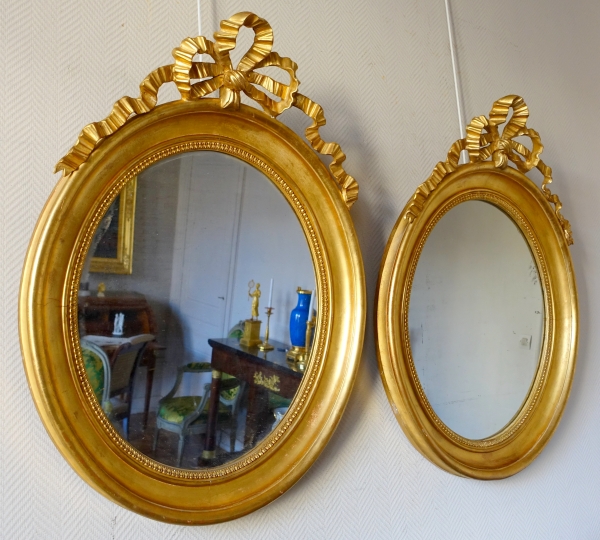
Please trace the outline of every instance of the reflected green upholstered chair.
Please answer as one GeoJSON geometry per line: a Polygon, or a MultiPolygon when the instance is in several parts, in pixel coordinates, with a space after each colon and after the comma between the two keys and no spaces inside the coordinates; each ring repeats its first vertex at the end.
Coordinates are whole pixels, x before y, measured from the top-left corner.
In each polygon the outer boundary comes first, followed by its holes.
{"type": "Polygon", "coordinates": [[[93,391],[99,403],[105,412],[108,407],[110,384],[110,371],[108,355],[98,346],[82,338],[80,343],[82,352],[82,356],[87,376],[93,391]]]}
{"type": "MultiPolygon", "coordinates": [[[[171,391],[159,401],[153,447],[155,453],[160,429],[180,434],[177,455],[177,467],[181,466],[185,437],[196,434],[205,434],[207,429],[208,411],[211,383],[203,384],[203,394],[190,396],[176,396],[185,376],[203,375],[212,372],[211,363],[195,362],[179,367],[176,381],[171,391]]],[[[230,437],[230,451],[234,452],[237,427],[238,406],[245,384],[228,375],[223,374],[219,399],[219,409],[217,419],[218,427],[222,427],[224,423],[229,423],[230,437]]]]}
{"type": "Polygon", "coordinates": [[[149,334],[143,334],[129,338],[112,352],[110,360],[102,348],[84,338],[80,339],[83,359],[87,375],[93,390],[107,417],[113,422],[122,420],[123,426],[123,435],[126,440],[129,436],[129,420],[131,412],[134,374],[148,343],[154,340],[156,336],[149,334]]]}

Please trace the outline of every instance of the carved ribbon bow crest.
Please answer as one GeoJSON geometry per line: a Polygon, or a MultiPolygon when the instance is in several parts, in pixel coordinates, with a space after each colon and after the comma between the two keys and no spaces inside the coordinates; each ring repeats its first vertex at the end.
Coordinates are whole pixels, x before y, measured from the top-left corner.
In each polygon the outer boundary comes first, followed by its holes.
{"type": "Polygon", "coordinates": [[[275,117],[292,106],[294,93],[298,90],[299,82],[296,76],[297,64],[290,59],[280,57],[278,53],[272,51],[273,39],[273,30],[267,21],[251,13],[240,13],[221,23],[221,30],[215,34],[215,43],[202,37],[185,39],[180,46],[173,51],[175,62],[173,70],[173,77],[183,100],[197,99],[218,90],[222,108],[239,108],[241,92],[261,105],[268,114],[275,117]],[[255,32],[254,42],[234,69],[229,52],[235,48],[237,37],[242,26],[247,26],[255,32]],[[291,82],[286,85],[253,70],[272,66],[279,67],[287,72],[291,82]],[[196,54],[206,54],[212,58],[214,63],[191,61],[196,54]],[[277,102],[255,86],[260,86],[281,99],[277,102]],[[191,85],[190,78],[203,80],[191,85]]]}
{"type": "Polygon", "coordinates": [[[482,115],[474,118],[466,128],[466,138],[456,141],[449,151],[446,162],[438,163],[431,176],[417,189],[407,217],[412,222],[422,209],[425,199],[447,175],[457,169],[461,151],[467,150],[470,163],[485,161],[491,157],[496,167],[503,169],[507,167],[509,161],[515,164],[519,172],[526,173],[536,167],[544,176],[541,188],[544,197],[555,206],[555,213],[563,230],[567,243],[572,245],[573,241],[570,223],[561,214],[562,203],[557,195],[553,194],[547,186],[552,182],[552,170],[539,158],[544,148],[538,132],[525,126],[530,112],[522,97],[515,95],[508,95],[495,102],[489,114],[489,119],[482,115]],[[531,150],[516,140],[517,137],[527,137],[531,142],[531,150]],[[506,122],[501,133],[498,127],[506,122]],[[512,117],[507,121],[508,115],[512,109],[512,117]]]}
{"type": "Polygon", "coordinates": [[[104,120],[90,124],[83,129],[75,145],[56,165],[55,172],[62,170],[66,176],[76,170],[89,156],[102,139],[112,134],[125,124],[131,115],[147,113],[156,106],[158,91],[163,83],[174,81],[184,101],[199,99],[218,90],[222,108],[239,108],[242,92],[260,105],[268,115],[276,117],[292,106],[297,107],[312,119],[313,123],[306,129],[305,134],[315,151],[333,158],[329,168],[338,186],[345,204],[349,207],[358,199],[358,185],[354,178],[346,173],[341,164],[347,158],[337,143],[322,141],[318,129],[326,124],[323,109],[319,105],[297,91],[300,83],[296,76],[297,64],[273,51],[273,30],[267,21],[249,12],[241,12],[221,22],[220,31],[214,34],[214,42],[203,37],[187,38],[172,52],[176,63],[156,69],[140,84],[140,98],[123,97],[114,105],[110,115],[104,120]],[[255,33],[253,44],[234,68],[229,54],[235,47],[238,34],[242,26],[250,28],[255,33]],[[289,84],[285,84],[255,70],[274,66],[285,71],[289,77],[289,84]],[[192,59],[198,54],[208,55],[214,62],[196,62],[192,59]]]}

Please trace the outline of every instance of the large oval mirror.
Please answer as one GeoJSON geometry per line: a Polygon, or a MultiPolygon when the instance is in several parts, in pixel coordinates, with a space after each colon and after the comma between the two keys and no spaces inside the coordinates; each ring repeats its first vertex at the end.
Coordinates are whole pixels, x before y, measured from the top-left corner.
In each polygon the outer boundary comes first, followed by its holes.
{"type": "Polygon", "coordinates": [[[484,201],[467,201],[452,208],[440,219],[427,238],[418,262],[410,294],[409,321],[410,346],[417,374],[424,391],[434,411],[445,425],[466,439],[483,439],[491,436],[508,424],[521,408],[533,382],[539,363],[543,333],[544,311],[543,295],[536,263],[526,240],[512,219],[497,207],[484,201]]]}
{"type": "Polygon", "coordinates": [[[87,374],[106,415],[129,444],[160,463],[190,469],[226,463],[243,455],[270,432],[288,409],[302,379],[306,358],[291,358],[290,316],[301,298],[301,330],[305,335],[315,278],[310,252],[298,219],[280,191],[260,171],[234,157],[215,151],[185,153],[161,160],[138,175],[135,188],[126,185],[99,224],[84,265],[79,303],[79,329],[87,374]],[[128,274],[103,272],[102,261],[118,257],[118,245],[128,227],[133,230],[128,274]],[[210,399],[212,375],[217,359],[223,363],[217,401],[210,399]],[[244,336],[247,324],[254,334],[248,341],[244,336]],[[211,405],[218,409],[210,426],[211,405]],[[124,216],[119,216],[122,199],[124,216]]]}
{"type": "Polygon", "coordinates": [[[548,189],[553,171],[539,158],[543,147],[538,133],[526,127],[528,110],[521,97],[511,95],[496,101],[488,118],[476,116],[467,128],[467,137],[454,143],[445,162],[440,162],[404,208],[390,236],[382,262],[377,297],[376,329],[378,358],[385,389],[401,427],[418,450],[436,465],[454,474],[481,479],[501,479],[524,469],[542,450],[558,424],[571,387],[577,348],[577,293],[569,250],[572,238],[569,222],[562,216],[560,199],[548,189]],[[525,173],[535,168],[544,176],[540,188],[525,173]],[[458,164],[463,150],[469,154],[469,163],[458,164]]]}
{"type": "Polygon", "coordinates": [[[140,98],[123,97],[106,119],[84,127],[76,143],[56,166],[63,174],[37,223],[24,267],[19,312],[24,363],[31,391],[47,431],[65,458],[83,479],[115,503],[155,519],[182,524],[207,524],[233,519],[254,511],[284,493],[306,472],[331,438],[350,394],[362,348],[366,300],[362,261],[349,210],[358,195],[358,184],[342,167],[345,156],[338,144],[322,140],[319,129],[326,122],[321,106],[298,92],[295,62],[272,51],[273,32],[266,20],[244,11],[223,22],[213,41],[203,37],[187,38],[173,52],[175,64],[155,69],[140,85],[140,98]],[[275,118],[292,106],[310,117],[305,140],[275,118]],[[229,56],[242,25],[254,31],[254,42],[236,67],[229,56]],[[175,83],[182,99],[157,106],[158,90],[164,83],[175,83]],[[277,79],[254,70],[265,67],[277,73],[277,79]],[[242,93],[257,106],[241,104],[242,93]],[[322,163],[320,153],[328,155],[329,167],[322,163]]]}

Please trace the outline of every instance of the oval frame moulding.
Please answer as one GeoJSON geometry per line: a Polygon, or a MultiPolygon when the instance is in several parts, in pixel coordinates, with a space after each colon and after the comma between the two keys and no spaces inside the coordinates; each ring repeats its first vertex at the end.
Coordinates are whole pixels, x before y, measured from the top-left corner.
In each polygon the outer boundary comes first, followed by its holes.
{"type": "Polygon", "coordinates": [[[343,412],[354,381],[362,347],[366,308],[365,281],[361,255],[348,207],[357,199],[358,185],[340,166],[345,157],[338,144],[322,142],[318,129],[326,122],[321,107],[297,92],[296,63],[271,51],[272,30],[266,21],[250,13],[240,13],[223,22],[214,43],[202,37],[186,39],[174,52],[175,64],[157,69],[141,84],[141,98],[121,98],[107,119],[85,127],[73,149],[56,165],[64,173],[50,197],[37,224],[26,258],[20,292],[19,321],[24,364],[34,401],[48,433],[64,457],[85,481],[114,502],[153,519],[182,524],[206,524],[234,519],[263,506],[290,488],[308,469],[328,442],[343,412]],[[153,162],[176,153],[207,150],[229,154],[257,168],[280,190],[301,223],[314,264],[320,307],[313,347],[302,382],[286,416],[273,432],[241,457],[222,466],[196,470],[184,470],[163,465],[137,451],[119,436],[100,408],[85,374],[78,338],[77,295],[83,263],[99,220],[125,184],[153,162]],[[313,148],[274,117],[292,106],[302,109],[314,121],[305,134],[313,148]],[[242,25],[255,31],[255,42],[234,70],[228,56],[242,25]],[[156,107],[157,87],[172,80],[176,83],[183,99],[156,107]],[[265,66],[279,66],[289,74],[290,85],[283,85],[253,70],[265,66]],[[262,106],[265,112],[239,103],[242,91],[262,106]],[[210,56],[214,62],[192,62],[198,52],[210,56]],[[319,158],[317,152],[333,156],[328,170],[319,158]],[[203,97],[218,89],[218,98],[203,97]],[[261,84],[277,101],[258,89],[261,84]],[[189,79],[203,79],[193,85],[189,79]]]}
{"type": "Polygon", "coordinates": [[[456,142],[449,151],[447,160],[438,164],[429,179],[420,186],[401,214],[390,236],[382,261],[376,297],[375,329],[379,366],[385,389],[397,419],[410,441],[427,459],[448,472],[478,479],[500,479],[519,472],[537,457],[556,429],[570,392],[575,366],[578,338],[578,304],[575,278],[569,248],[573,241],[569,222],[562,216],[560,199],[547,188],[552,179],[552,171],[539,157],[543,148],[538,132],[525,126],[529,110],[521,97],[511,94],[495,102],[488,118],[481,116],[474,118],[467,128],[467,137],[456,142]],[[431,407],[418,378],[411,352],[408,319],[412,281],[421,251],[429,233],[445,213],[458,204],[468,200],[480,200],[493,204],[507,215],[524,235],[536,262],[543,292],[545,317],[540,361],[528,394],[520,409],[506,426],[488,438],[477,440],[463,438],[445,425],[431,407]],[[541,188],[524,174],[536,167],[544,177],[541,188]],[[469,164],[458,165],[462,150],[468,150],[469,164]],[[532,145],[531,150],[517,141],[517,137],[527,137],[532,145]],[[497,127],[506,122],[501,133],[497,127]]]}

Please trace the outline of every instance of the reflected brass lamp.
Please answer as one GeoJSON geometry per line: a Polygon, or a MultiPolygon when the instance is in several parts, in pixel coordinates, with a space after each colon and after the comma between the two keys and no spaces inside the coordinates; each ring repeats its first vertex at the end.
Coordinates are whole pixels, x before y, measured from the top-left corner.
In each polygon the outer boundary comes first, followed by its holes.
{"type": "Polygon", "coordinates": [[[260,283],[255,284],[252,279],[248,284],[248,297],[252,299],[251,314],[251,318],[244,321],[244,329],[240,344],[246,347],[254,347],[262,343],[260,336],[260,331],[261,321],[257,319],[259,307],[259,299],[261,295],[260,287],[260,283]]]}

